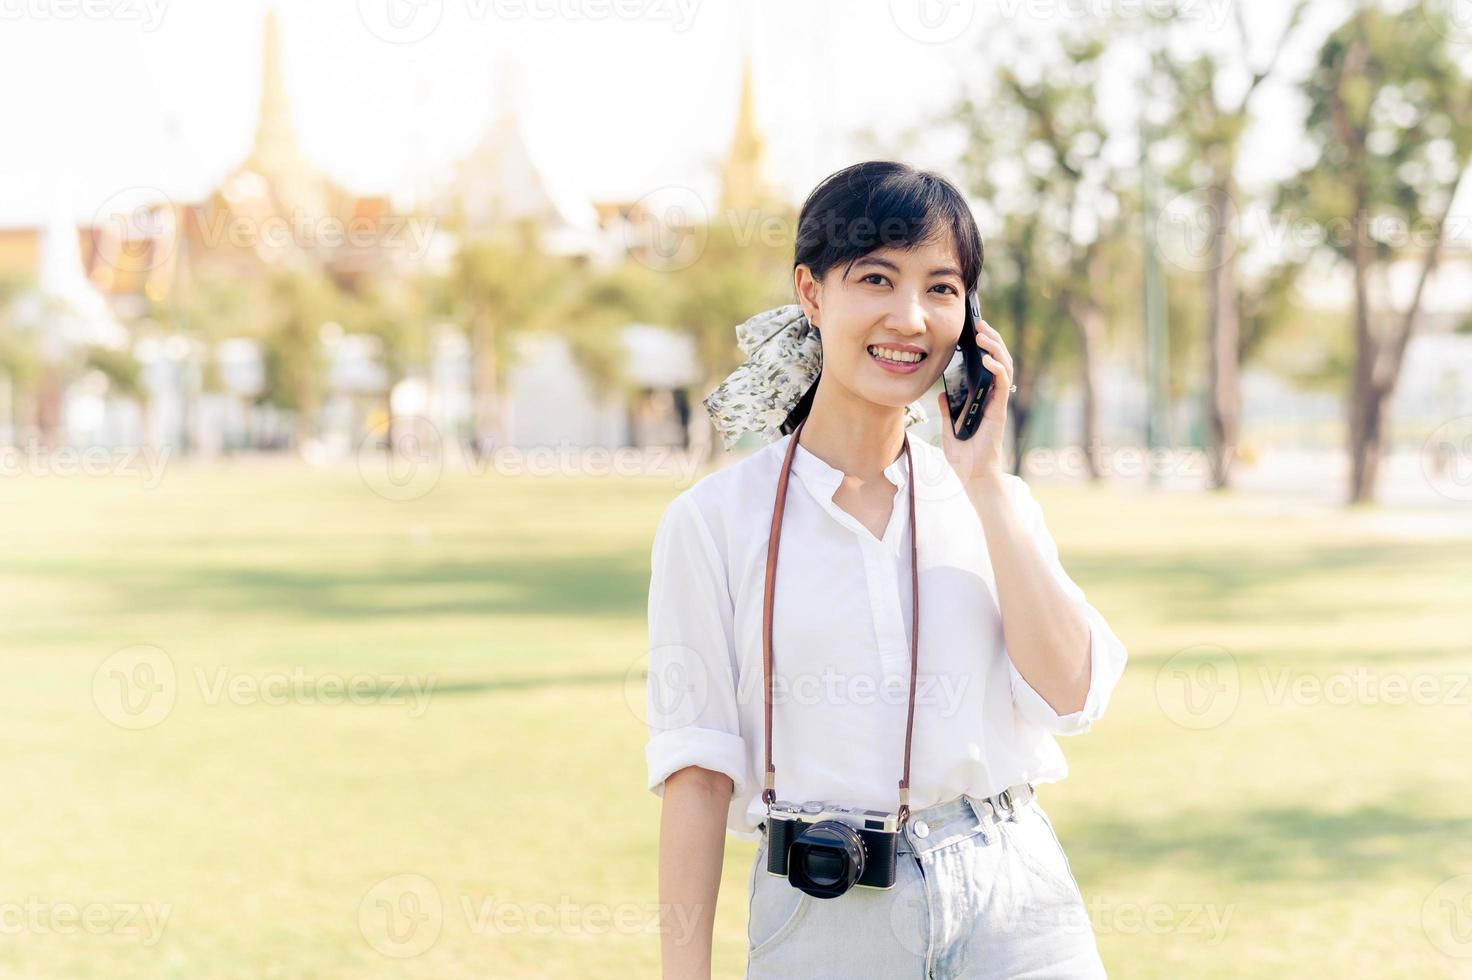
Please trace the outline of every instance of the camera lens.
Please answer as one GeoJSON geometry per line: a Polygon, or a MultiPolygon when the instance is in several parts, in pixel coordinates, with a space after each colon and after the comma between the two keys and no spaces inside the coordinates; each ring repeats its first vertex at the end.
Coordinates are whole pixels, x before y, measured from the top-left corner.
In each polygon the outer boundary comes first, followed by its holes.
{"type": "Polygon", "coordinates": [[[788,882],[815,898],[835,898],[847,892],[863,874],[865,853],[861,837],[855,829],[839,821],[825,820],[808,826],[789,847],[788,882]]]}

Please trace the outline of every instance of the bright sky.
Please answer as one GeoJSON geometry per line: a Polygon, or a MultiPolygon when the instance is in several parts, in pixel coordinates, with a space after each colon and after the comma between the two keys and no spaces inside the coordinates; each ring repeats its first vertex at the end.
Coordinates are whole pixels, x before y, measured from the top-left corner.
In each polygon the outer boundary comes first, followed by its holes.
{"type": "MultiPolygon", "coordinates": [[[[886,137],[914,127],[988,73],[986,47],[999,17],[1045,32],[1080,10],[1110,10],[1111,0],[999,0],[980,9],[952,0],[279,0],[287,83],[298,138],[308,158],[355,191],[401,193],[444,173],[478,140],[497,108],[497,65],[516,60],[522,129],[534,155],[555,184],[592,198],[635,197],[673,183],[709,196],[734,123],[742,45],[753,51],[759,118],[769,142],[771,174],[796,202],[824,175],[858,158],[848,137],[866,127],[886,137]]],[[[158,187],[176,199],[190,200],[212,188],[249,149],[257,113],[265,0],[0,0],[0,225],[37,224],[59,206],[86,220],[101,202],[134,186],[158,187]]],[[[1255,133],[1245,157],[1248,183],[1288,172],[1294,145],[1281,139],[1282,120],[1255,133]]],[[[1228,0],[1195,0],[1193,37],[1208,45],[1232,44],[1228,0]]],[[[1285,6],[1275,0],[1251,0],[1247,18],[1260,46],[1276,34],[1285,6]]],[[[936,137],[908,159],[944,170],[955,144],[936,137]]],[[[1120,121],[1136,112],[1129,87],[1119,86],[1106,103],[1120,121]]],[[[1305,61],[1323,33],[1314,29],[1287,61],[1290,68],[1305,61]]],[[[1266,101],[1291,116],[1292,103],[1279,88],[1266,101]]],[[[1116,9],[1138,9],[1147,0],[1112,0],[1116,9]]]]}

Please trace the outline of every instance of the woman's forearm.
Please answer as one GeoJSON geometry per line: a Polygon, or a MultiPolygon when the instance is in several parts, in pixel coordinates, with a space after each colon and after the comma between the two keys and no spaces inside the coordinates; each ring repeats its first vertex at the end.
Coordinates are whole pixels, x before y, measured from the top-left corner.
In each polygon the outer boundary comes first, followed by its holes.
{"type": "Polygon", "coordinates": [[[665,980],[706,980],[710,977],[713,922],[723,863],[726,819],[734,787],[728,776],[691,765],[669,776],[664,785],[660,835],[659,888],[661,923],[662,975],[665,980]]]}
{"type": "Polygon", "coordinates": [[[1061,715],[1082,709],[1091,684],[1090,632],[1087,620],[1053,577],[1037,547],[1025,531],[1000,479],[986,481],[978,479],[967,486],[968,494],[980,518],[993,563],[1007,651],[1022,677],[1061,715]]]}

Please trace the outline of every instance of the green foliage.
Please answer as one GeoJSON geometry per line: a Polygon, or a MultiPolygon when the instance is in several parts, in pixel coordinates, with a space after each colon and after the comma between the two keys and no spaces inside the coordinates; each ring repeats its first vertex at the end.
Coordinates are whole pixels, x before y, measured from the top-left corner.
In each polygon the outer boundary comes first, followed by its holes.
{"type": "Polygon", "coordinates": [[[372,280],[363,292],[344,296],[342,326],[347,333],[367,334],[378,339],[380,358],[391,388],[411,370],[425,366],[428,358],[428,322],[430,297],[426,280],[420,277],[400,278],[378,278],[372,280]]]}
{"type": "Polygon", "coordinates": [[[735,342],[734,328],[756,314],[773,307],[796,302],[792,276],[795,220],[786,220],[784,235],[779,239],[762,234],[749,235],[730,220],[710,225],[702,253],[691,266],[669,273],[660,273],[672,298],[670,309],[673,322],[693,332],[700,366],[710,381],[718,380],[740,363],[743,357],[735,342]]]}
{"type": "Polygon", "coordinates": [[[1370,220],[1367,233],[1373,261],[1383,262],[1403,254],[1424,252],[1427,231],[1445,205],[1447,191],[1472,155],[1472,86],[1448,48],[1446,27],[1432,22],[1446,12],[1417,4],[1397,12],[1362,6],[1333,31],[1321,47],[1313,70],[1302,86],[1309,105],[1305,135],[1316,156],[1294,180],[1283,185],[1278,206],[1291,214],[1309,218],[1325,231],[1323,246],[1348,261],[1354,238],[1349,220],[1361,200],[1370,220]]]}
{"type": "Polygon", "coordinates": [[[349,308],[336,285],[319,269],[312,265],[282,270],[274,274],[267,285],[270,315],[264,339],[265,387],[258,400],[279,408],[295,411],[305,420],[310,418],[320,402],[325,381],[323,361],[320,352],[321,327],[328,322],[340,322],[349,308]]]}
{"type": "Polygon", "coordinates": [[[92,345],[84,351],[84,366],[98,371],[107,378],[111,392],[123,397],[140,397],[145,393],[141,383],[141,367],[129,350],[118,350],[92,345]]]}
{"type": "Polygon", "coordinates": [[[1140,307],[1138,282],[1116,274],[1129,260],[1120,172],[1102,152],[1109,138],[1098,103],[1110,30],[1104,22],[1090,21],[1036,43],[1009,29],[986,38],[995,57],[978,59],[997,66],[980,93],[963,95],[948,115],[966,137],[958,167],[961,185],[980,203],[982,228],[1000,228],[987,243],[982,288],[983,316],[1004,335],[1016,361],[1020,388],[1077,362],[1080,349],[1077,326],[1081,306],[1097,306],[1106,321],[1135,331],[1140,307]]]}
{"type": "Polygon", "coordinates": [[[162,300],[149,300],[143,319],[155,323],[166,333],[179,333],[211,344],[222,339],[237,337],[261,338],[268,331],[273,320],[270,290],[261,290],[258,284],[204,265],[174,285],[162,300]]]}
{"type": "Polygon", "coordinates": [[[607,270],[579,268],[570,272],[570,288],[559,312],[557,332],[567,340],[574,359],[589,382],[595,396],[601,397],[615,390],[625,390],[631,385],[626,370],[626,352],[619,336],[619,329],[631,322],[672,325],[668,284],[664,277],[643,265],[629,261],[607,270]]]}
{"type": "Polygon", "coordinates": [[[514,339],[518,331],[545,329],[557,325],[558,312],[565,301],[570,265],[545,253],[537,228],[525,220],[509,226],[494,234],[463,241],[446,276],[438,286],[433,307],[465,327],[481,371],[486,364],[494,363],[497,385],[503,382],[514,354],[514,339]]]}
{"type": "MultiPolygon", "coordinates": [[[[1280,54],[1301,23],[1309,5],[1297,0],[1266,58],[1251,59],[1246,24],[1240,10],[1235,10],[1238,47],[1230,54],[1208,49],[1188,58],[1174,52],[1169,45],[1170,27],[1147,31],[1151,68],[1143,83],[1149,100],[1142,123],[1152,147],[1152,165],[1160,169],[1166,199],[1154,203],[1163,208],[1174,195],[1196,194],[1202,217],[1213,223],[1208,233],[1229,235],[1225,261],[1232,264],[1229,278],[1238,292],[1238,362],[1245,363],[1258,353],[1270,335],[1292,320],[1292,288],[1301,271],[1299,258],[1274,254],[1273,245],[1254,238],[1257,222],[1243,222],[1244,216],[1258,212],[1258,201],[1239,186],[1236,175],[1242,136],[1252,121],[1253,97],[1260,85],[1274,74],[1280,54]],[[1239,77],[1245,67],[1249,75],[1245,86],[1223,86],[1222,81],[1239,77]],[[1214,209],[1220,201],[1229,202],[1229,210],[1219,215],[1214,209]],[[1248,255],[1262,260],[1251,264],[1241,260],[1248,255]],[[1229,99],[1222,90],[1231,87],[1237,94],[1229,99]],[[1233,222],[1230,226],[1216,226],[1222,220],[1233,222]]],[[[1209,281],[1217,270],[1185,270],[1167,265],[1173,395],[1186,392],[1185,379],[1203,376],[1209,281]],[[1177,352],[1187,350],[1191,355],[1182,361],[1177,352]]]]}
{"type": "Polygon", "coordinates": [[[24,389],[34,380],[41,368],[34,334],[22,330],[15,322],[12,313],[13,304],[30,284],[17,279],[0,278],[0,372],[8,376],[16,389],[24,389]]]}

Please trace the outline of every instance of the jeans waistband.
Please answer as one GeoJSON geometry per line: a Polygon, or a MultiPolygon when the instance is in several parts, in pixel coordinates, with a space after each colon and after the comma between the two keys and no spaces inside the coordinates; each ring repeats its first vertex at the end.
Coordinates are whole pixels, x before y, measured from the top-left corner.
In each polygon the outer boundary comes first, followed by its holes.
{"type": "Polygon", "coordinates": [[[1032,783],[1024,782],[1011,786],[989,797],[975,797],[965,794],[912,812],[899,837],[897,848],[898,853],[924,853],[978,834],[989,834],[997,821],[1010,819],[1016,810],[1033,802],[1037,791],[1032,783]]]}

